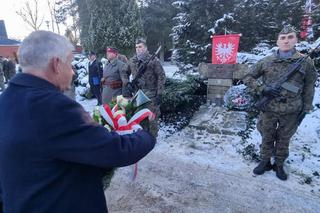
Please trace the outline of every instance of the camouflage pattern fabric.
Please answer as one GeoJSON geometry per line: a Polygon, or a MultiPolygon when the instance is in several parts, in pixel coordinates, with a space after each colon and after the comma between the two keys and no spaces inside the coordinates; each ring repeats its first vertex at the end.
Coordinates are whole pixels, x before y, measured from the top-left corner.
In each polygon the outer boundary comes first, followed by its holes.
{"type": "MultiPolygon", "coordinates": [[[[283,89],[280,92],[282,99],[273,99],[267,106],[265,112],[261,113],[257,127],[262,137],[261,156],[262,160],[269,160],[274,152],[277,164],[282,165],[289,153],[288,149],[290,139],[297,129],[298,127],[298,116],[301,111],[308,111],[312,110],[312,102],[314,94],[314,86],[317,76],[312,60],[308,58],[302,65],[299,71],[294,74],[287,82],[299,88],[298,93],[283,89]]],[[[243,81],[251,90],[255,95],[260,96],[264,88],[269,84],[277,80],[283,73],[287,72],[290,65],[303,56],[301,53],[295,52],[292,57],[285,59],[281,59],[278,55],[278,53],[265,57],[254,65],[248,74],[244,77],[243,81]]]]}
{"type": "Polygon", "coordinates": [[[151,99],[151,102],[147,103],[145,107],[149,109],[151,111],[156,115],[156,118],[153,120],[146,123],[142,123],[141,126],[142,124],[143,129],[148,131],[155,137],[159,136],[158,135],[158,129],[159,131],[158,124],[158,119],[161,114],[160,110],[160,106],[156,104],[156,99],[151,99]]]}
{"type": "Polygon", "coordinates": [[[14,61],[10,59],[6,62],[6,76],[5,76],[7,81],[8,81],[16,74],[15,67],[16,65],[14,61]]]}
{"type": "MultiPolygon", "coordinates": [[[[159,59],[156,58],[150,62],[147,66],[146,70],[138,81],[138,87],[151,99],[151,103],[148,104],[147,108],[151,110],[152,112],[156,114],[156,119],[150,123],[150,127],[145,127],[150,131],[153,136],[157,137],[158,133],[158,126],[157,122],[160,115],[160,107],[157,103],[156,99],[158,95],[162,95],[164,90],[165,82],[166,78],[165,73],[159,59]]],[[[130,59],[127,68],[127,76],[131,76],[129,75],[132,74],[133,80],[137,74],[140,62],[136,55],[134,57],[130,59]]],[[[146,61],[152,56],[148,54],[146,61]]]]}
{"type": "Polygon", "coordinates": [[[261,113],[258,121],[257,128],[260,133],[262,137],[261,151],[260,152],[262,160],[268,160],[274,155],[277,164],[282,165],[284,161],[289,155],[289,145],[290,139],[296,131],[298,127],[297,121],[298,113],[292,113],[283,115],[281,114],[270,112],[264,112],[266,113],[261,113]],[[276,128],[274,127],[279,126],[276,128]]]}
{"type": "MultiPolygon", "coordinates": [[[[313,63],[312,59],[307,59],[305,63],[301,66],[300,72],[297,72],[287,81],[300,89],[298,93],[294,93],[290,91],[282,89],[280,93],[283,98],[284,96],[284,101],[273,99],[268,105],[266,111],[269,112],[275,112],[284,114],[297,112],[302,110],[302,107],[306,111],[312,110],[312,103],[314,92],[314,86],[316,79],[316,72],[313,63]]],[[[304,55],[297,52],[290,58],[286,59],[280,59],[276,54],[266,57],[258,62],[254,65],[249,73],[245,76],[243,80],[246,85],[253,89],[254,94],[260,95],[264,87],[269,84],[277,80],[283,73],[287,72],[289,66],[298,59],[304,55]]]]}

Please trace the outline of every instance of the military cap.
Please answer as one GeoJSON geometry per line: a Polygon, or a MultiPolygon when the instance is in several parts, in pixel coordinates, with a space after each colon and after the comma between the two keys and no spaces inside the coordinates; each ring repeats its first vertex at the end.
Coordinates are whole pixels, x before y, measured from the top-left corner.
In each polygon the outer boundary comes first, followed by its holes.
{"type": "Polygon", "coordinates": [[[291,25],[285,25],[282,30],[281,30],[279,34],[286,34],[293,33],[297,33],[296,29],[291,25]]]}
{"type": "Polygon", "coordinates": [[[87,55],[95,55],[97,54],[93,51],[89,51],[89,54],[87,55]]]}
{"type": "Polygon", "coordinates": [[[115,53],[113,54],[118,54],[119,52],[117,48],[113,47],[107,47],[106,52],[115,53]]]}
{"type": "Polygon", "coordinates": [[[138,44],[142,43],[146,45],[146,39],[141,37],[139,38],[137,38],[135,43],[138,44]]]}

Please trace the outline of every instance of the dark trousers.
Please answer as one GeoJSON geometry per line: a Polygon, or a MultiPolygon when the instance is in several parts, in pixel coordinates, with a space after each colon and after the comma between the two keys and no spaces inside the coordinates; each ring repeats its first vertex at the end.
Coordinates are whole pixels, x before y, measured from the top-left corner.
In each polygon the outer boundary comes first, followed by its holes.
{"type": "Polygon", "coordinates": [[[92,86],[90,87],[91,89],[91,93],[94,95],[98,102],[98,105],[101,105],[102,104],[101,97],[101,90],[100,86],[92,86]]]}

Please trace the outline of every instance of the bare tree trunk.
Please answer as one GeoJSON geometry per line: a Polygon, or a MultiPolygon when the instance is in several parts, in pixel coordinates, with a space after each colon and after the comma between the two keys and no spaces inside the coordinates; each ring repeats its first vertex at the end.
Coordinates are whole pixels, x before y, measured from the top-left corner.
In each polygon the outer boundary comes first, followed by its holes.
{"type": "Polygon", "coordinates": [[[44,16],[40,17],[38,9],[38,0],[33,0],[33,5],[32,5],[31,6],[29,0],[28,2],[27,0],[19,11],[16,11],[16,14],[20,16],[26,24],[30,26],[33,30],[39,30],[44,20],[44,16]],[[33,6],[33,8],[31,7],[32,6],[33,6]]]}
{"type": "Polygon", "coordinates": [[[51,6],[50,0],[47,0],[47,4],[49,9],[51,21],[52,31],[55,32],[55,26],[54,11],[54,6],[51,6]]]}

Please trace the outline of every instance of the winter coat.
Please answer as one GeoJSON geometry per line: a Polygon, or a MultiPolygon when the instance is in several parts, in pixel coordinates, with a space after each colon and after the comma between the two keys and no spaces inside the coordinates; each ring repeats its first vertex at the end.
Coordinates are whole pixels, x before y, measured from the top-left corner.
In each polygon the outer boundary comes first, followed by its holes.
{"type": "Polygon", "coordinates": [[[31,213],[35,212],[60,213],[66,212],[71,213],[106,213],[107,209],[102,182],[103,172],[107,168],[126,166],[141,160],[154,147],[155,139],[148,133],[142,130],[132,134],[121,136],[114,132],[109,132],[103,127],[94,122],[88,113],[83,109],[81,105],[62,94],[55,86],[47,81],[29,74],[22,73],[16,75],[11,81],[9,86],[0,96],[0,179],[2,195],[4,206],[4,212],[13,213],[18,212],[31,213]]]}
{"type": "Polygon", "coordinates": [[[102,67],[102,63],[97,61],[98,60],[95,60],[91,63],[90,61],[89,66],[89,81],[90,87],[95,87],[93,86],[100,87],[100,81],[103,75],[102,67]]]}
{"type": "Polygon", "coordinates": [[[104,81],[103,85],[102,100],[103,103],[106,104],[110,103],[112,100],[112,98],[116,98],[116,96],[121,95],[124,87],[123,87],[127,81],[126,76],[125,77],[124,73],[126,70],[126,64],[119,60],[120,59],[116,59],[106,65],[103,71],[103,75],[104,81]]]}

